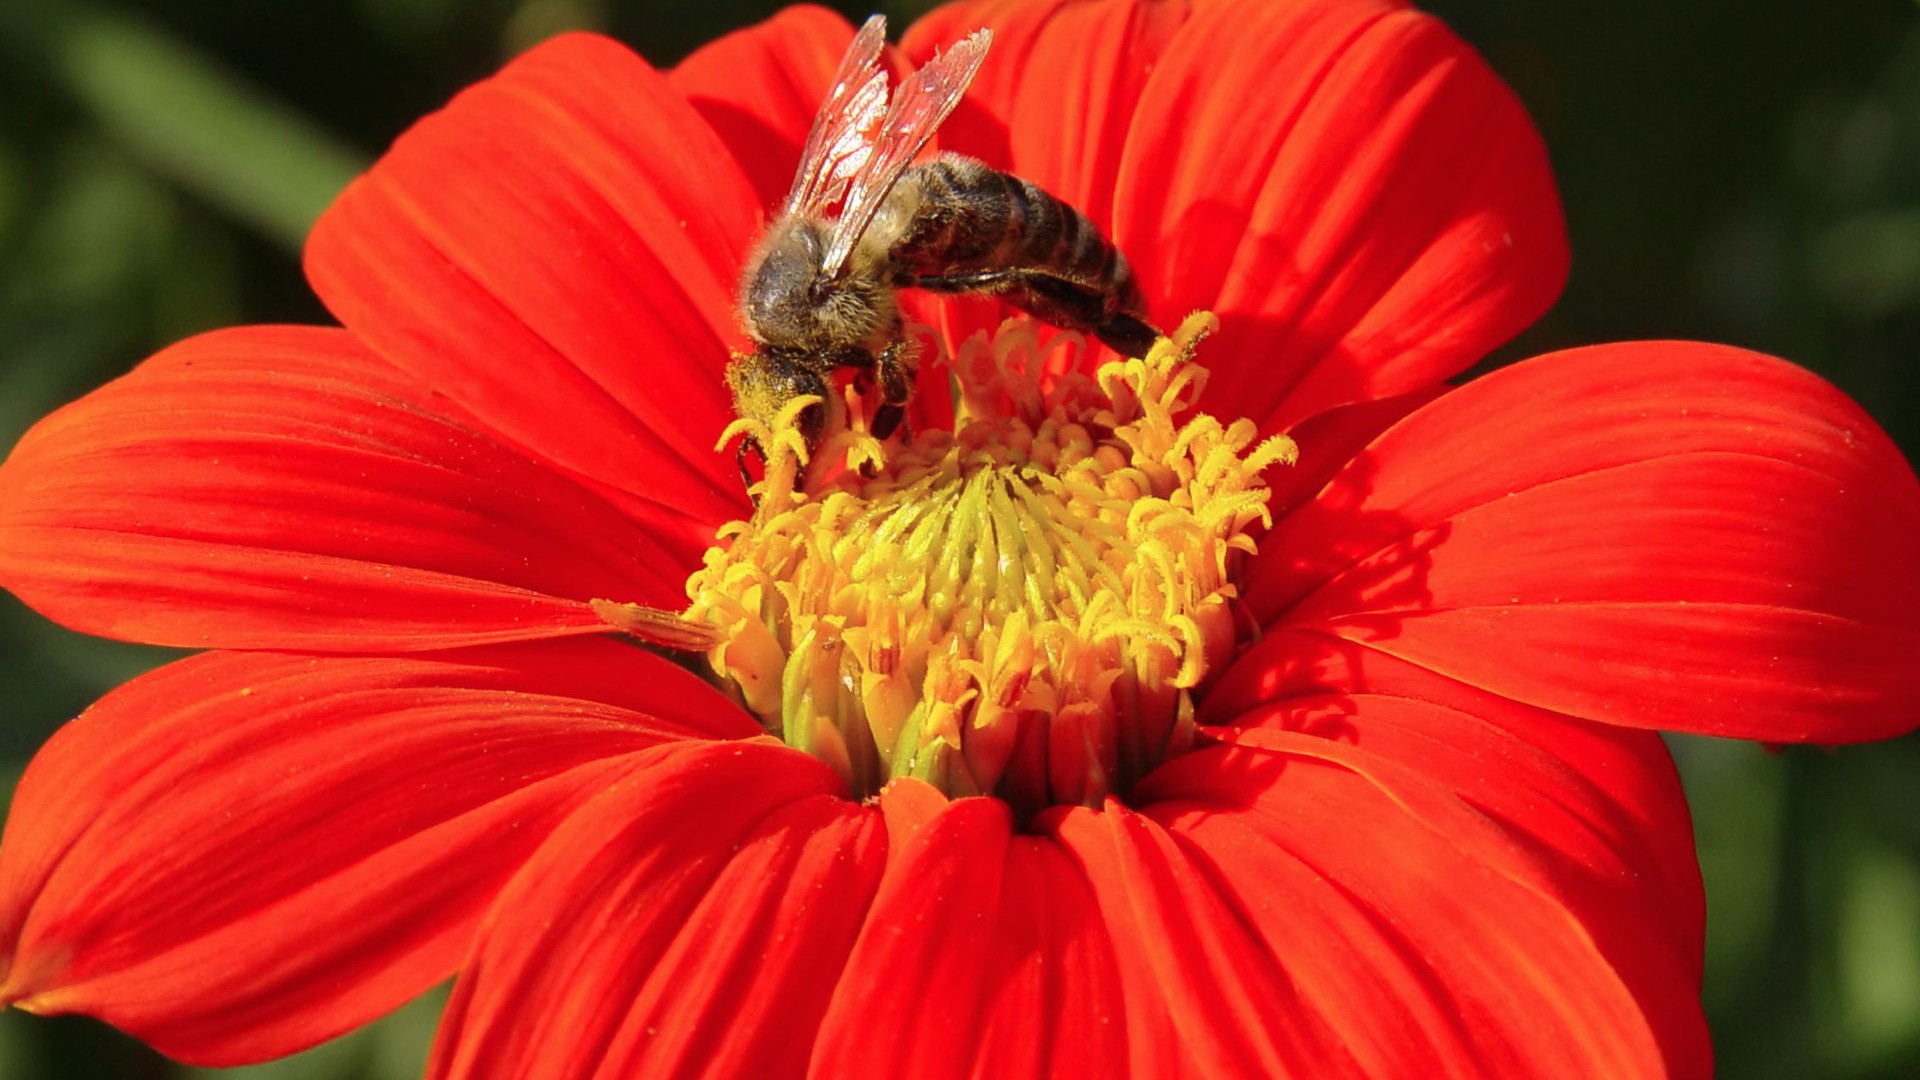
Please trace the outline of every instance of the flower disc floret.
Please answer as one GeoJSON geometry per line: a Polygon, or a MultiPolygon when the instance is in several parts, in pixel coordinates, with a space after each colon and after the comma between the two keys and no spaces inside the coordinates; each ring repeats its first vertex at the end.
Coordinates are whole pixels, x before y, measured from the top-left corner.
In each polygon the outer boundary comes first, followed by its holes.
{"type": "Polygon", "coordinates": [[[1071,373],[1077,335],[1042,337],[1032,321],[1010,320],[993,337],[977,336],[944,361],[957,387],[954,431],[924,431],[889,454],[864,432],[856,396],[836,415],[819,460],[808,467],[801,442],[786,431],[760,433],[771,450],[755,516],[729,525],[689,582],[690,619],[716,625],[725,639],[706,654],[713,671],[771,731],[832,765],[858,794],[869,795],[900,775],[920,778],[954,796],[992,793],[1027,811],[1054,804],[1095,805],[1194,744],[1193,693],[1237,645],[1233,604],[1238,563],[1255,550],[1254,527],[1270,525],[1262,470],[1297,456],[1284,436],[1258,442],[1250,421],[1225,424],[1193,408],[1208,374],[1192,357],[1214,320],[1198,314],[1143,358],[1108,362],[1091,378],[1071,373]]]}

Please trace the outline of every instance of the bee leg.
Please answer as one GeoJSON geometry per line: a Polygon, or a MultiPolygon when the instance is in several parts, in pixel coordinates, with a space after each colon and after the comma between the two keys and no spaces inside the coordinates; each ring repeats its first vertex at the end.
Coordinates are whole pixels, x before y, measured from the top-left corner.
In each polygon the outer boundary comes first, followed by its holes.
{"type": "MultiPolygon", "coordinates": [[[[748,468],[747,460],[750,450],[759,454],[759,449],[752,437],[743,437],[738,445],[736,461],[743,484],[755,509],[758,510],[759,498],[753,491],[754,479],[748,468]]],[[[762,460],[764,466],[764,454],[762,460]]]]}
{"type": "Polygon", "coordinates": [[[1133,357],[1144,357],[1157,339],[1163,335],[1151,325],[1134,315],[1125,313],[1115,313],[1091,330],[1101,341],[1122,355],[1133,357]]]}
{"type": "Polygon", "coordinates": [[[1046,274],[1030,274],[1017,294],[1009,295],[1008,299],[1043,319],[1089,333],[1121,355],[1143,358],[1160,334],[1136,313],[1112,309],[1113,296],[1071,280],[1046,274]]]}
{"type": "Polygon", "coordinates": [[[1108,310],[1112,297],[1102,289],[1063,277],[1021,268],[1015,268],[916,278],[912,284],[937,292],[979,292],[995,295],[1045,321],[1062,327],[1091,334],[1115,351],[1128,356],[1143,357],[1160,334],[1135,313],[1108,310]]]}
{"type": "Polygon", "coordinates": [[[911,277],[905,284],[931,291],[956,293],[971,292],[998,293],[1017,287],[1026,275],[1024,271],[1016,269],[1000,269],[952,274],[911,277]]]}
{"type": "Polygon", "coordinates": [[[896,338],[874,359],[873,376],[882,393],[882,404],[876,409],[870,430],[874,437],[884,440],[899,429],[905,438],[910,438],[910,428],[906,420],[906,405],[911,400],[915,373],[914,348],[907,340],[896,338]]]}

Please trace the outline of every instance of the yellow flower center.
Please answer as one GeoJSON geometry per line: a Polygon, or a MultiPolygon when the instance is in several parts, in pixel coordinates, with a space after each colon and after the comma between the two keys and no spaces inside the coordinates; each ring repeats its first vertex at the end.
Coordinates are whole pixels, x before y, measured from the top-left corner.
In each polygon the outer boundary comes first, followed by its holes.
{"type": "Polygon", "coordinates": [[[790,422],[770,432],[739,423],[770,451],[754,517],[728,525],[689,582],[687,619],[716,627],[722,640],[705,654],[713,672],[770,731],[833,766],[863,798],[901,775],[924,779],[952,796],[995,794],[1025,813],[1053,804],[1097,805],[1194,743],[1192,694],[1237,645],[1231,604],[1238,562],[1254,549],[1253,523],[1269,524],[1262,470],[1297,456],[1292,441],[1276,436],[1257,446],[1250,421],[1227,425],[1192,410],[1207,375],[1191,358],[1214,320],[1198,314],[1143,358],[1107,363],[1091,378],[1067,373],[1079,336],[1058,333],[1042,342],[1037,323],[1012,319],[994,337],[978,336],[945,361],[957,387],[954,431],[923,431],[889,454],[866,433],[859,398],[849,390],[811,467],[790,422]]]}

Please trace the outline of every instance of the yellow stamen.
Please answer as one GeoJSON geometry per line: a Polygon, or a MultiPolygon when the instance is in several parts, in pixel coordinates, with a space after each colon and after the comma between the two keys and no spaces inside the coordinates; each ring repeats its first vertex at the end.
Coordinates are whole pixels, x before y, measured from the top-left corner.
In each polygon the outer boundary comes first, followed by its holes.
{"type": "Polygon", "coordinates": [[[1192,694],[1233,650],[1237,566],[1269,519],[1263,470],[1296,459],[1293,442],[1277,436],[1255,445],[1255,426],[1192,413],[1207,376],[1192,355],[1215,321],[1201,313],[1141,358],[1105,363],[1092,378],[1074,373],[1078,335],[1058,334],[1043,342],[1038,325],[1022,319],[965,343],[947,363],[957,383],[954,431],[925,431],[889,454],[867,431],[859,397],[848,392],[811,469],[794,425],[800,402],[769,431],[734,427],[768,449],[755,517],[729,526],[689,582],[687,619],[713,626],[718,639],[705,653],[712,670],[772,731],[830,764],[863,796],[897,776],[919,776],[954,795],[993,793],[1028,811],[1059,803],[1095,805],[1194,743],[1192,694]]]}

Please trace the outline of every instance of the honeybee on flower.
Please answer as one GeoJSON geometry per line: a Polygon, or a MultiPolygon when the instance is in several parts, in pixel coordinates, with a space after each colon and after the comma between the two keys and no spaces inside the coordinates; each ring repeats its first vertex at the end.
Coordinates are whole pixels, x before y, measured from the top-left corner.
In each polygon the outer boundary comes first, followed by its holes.
{"type": "MultiPolygon", "coordinates": [[[[607,38],[570,34],[535,48],[410,130],[320,220],[305,251],[309,279],[339,325],[237,328],[188,339],[39,423],[0,466],[0,587],[78,631],[203,651],[120,686],[52,738],[23,776],[0,848],[0,999],[34,1012],[96,1015],[180,1060],[222,1066],[283,1056],[359,1026],[451,977],[429,1076],[1709,1076],[1713,1061],[1699,998],[1703,903],[1684,797],[1658,728],[1770,741],[1859,742],[1914,730],[1920,581],[1880,569],[1920,563],[1920,482],[1874,422],[1829,385],[1780,359],[1675,341],[1575,349],[1447,385],[1552,303],[1569,254],[1541,139],[1507,88],[1436,19],[1368,0],[958,3],[915,23],[898,48],[919,71],[984,25],[996,44],[929,146],[1029,180],[1086,217],[1138,273],[1127,316],[1168,333],[1135,351],[992,298],[896,294],[927,348],[878,399],[912,419],[861,468],[805,471],[804,393],[771,415],[757,509],[716,441],[737,418],[726,372],[744,350],[739,280],[792,184],[856,29],[824,8],[798,7],[660,72],[607,38]],[[636,643],[635,611],[692,628],[680,654],[636,643]]],[[[866,419],[861,386],[832,403],[866,419]]]]}

